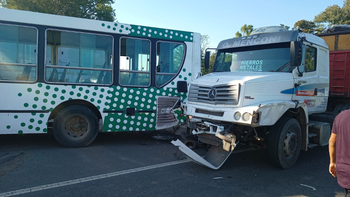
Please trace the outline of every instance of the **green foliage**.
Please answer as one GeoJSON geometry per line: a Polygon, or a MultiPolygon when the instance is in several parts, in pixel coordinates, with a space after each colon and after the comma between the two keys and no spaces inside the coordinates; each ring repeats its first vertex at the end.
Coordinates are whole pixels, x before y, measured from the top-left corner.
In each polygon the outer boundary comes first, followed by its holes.
{"type": "Polygon", "coordinates": [[[344,0],[344,3],[342,7],[340,7],[337,5],[328,6],[325,10],[316,16],[315,15],[314,22],[319,23],[328,23],[329,25],[346,24],[350,24],[350,0],[344,0]]]}
{"type": "Polygon", "coordinates": [[[204,53],[210,42],[209,39],[210,41],[210,37],[207,35],[201,35],[201,53],[204,53]]]}
{"type": "Polygon", "coordinates": [[[235,35],[236,38],[244,36],[249,36],[253,30],[254,30],[253,25],[249,25],[245,24],[241,27],[240,32],[238,30],[235,35]]]}
{"type": "MultiPolygon", "coordinates": [[[[210,37],[207,35],[201,35],[201,71],[203,75],[210,73],[212,69],[212,65],[210,68],[209,66],[209,69],[205,69],[204,61],[205,51],[207,48],[210,42],[209,43],[210,37]]],[[[210,60],[211,62],[212,57],[211,55],[210,60]]],[[[209,64],[211,65],[213,64],[209,64]]]]}
{"type": "Polygon", "coordinates": [[[242,37],[242,35],[238,30],[235,35],[235,38],[242,37]]]}
{"type": "Polygon", "coordinates": [[[254,30],[253,25],[246,25],[246,24],[241,27],[241,32],[242,32],[244,36],[249,36],[253,30],[254,30]]]}
{"type": "Polygon", "coordinates": [[[298,27],[302,32],[307,33],[314,33],[316,29],[316,24],[314,22],[305,20],[301,20],[297,21],[294,25],[294,28],[298,27]]]}
{"type": "Polygon", "coordinates": [[[52,14],[84,18],[100,20],[108,21],[112,21],[116,20],[114,11],[111,5],[115,2],[112,0],[69,0],[71,1],[65,0],[1,0],[0,5],[5,8],[23,10],[52,14]]]}
{"type": "Polygon", "coordinates": [[[289,30],[290,28],[290,27],[283,24],[280,24],[281,27],[286,29],[289,30]]]}
{"type": "Polygon", "coordinates": [[[202,59],[202,63],[201,68],[202,75],[205,75],[211,73],[215,60],[216,56],[216,53],[212,53],[210,57],[209,64],[209,69],[205,69],[204,66],[204,59],[202,59]]]}
{"type": "Polygon", "coordinates": [[[316,53],[316,49],[312,47],[308,47],[306,48],[305,59],[305,70],[308,71],[314,71],[316,70],[315,65],[315,59],[316,53]]]}

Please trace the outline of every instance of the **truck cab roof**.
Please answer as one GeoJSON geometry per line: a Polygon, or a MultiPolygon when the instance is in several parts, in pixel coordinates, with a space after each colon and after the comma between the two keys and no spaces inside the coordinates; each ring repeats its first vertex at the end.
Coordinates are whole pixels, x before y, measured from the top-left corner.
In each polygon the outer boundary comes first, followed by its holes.
{"type": "Polygon", "coordinates": [[[303,33],[302,33],[295,30],[291,31],[287,31],[267,32],[261,32],[256,33],[256,32],[252,35],[243,37],[227,39],[220,42],[217,48],[219,49],[234,48],[250,46],[254,46],[270,44],[284,43],[293,41],[297,41],[301,38],[305,37],[306,41],[323,47],[328,49],[328,47],[325,41],[321,38],[317,36],[311,34],[303,33]]]}

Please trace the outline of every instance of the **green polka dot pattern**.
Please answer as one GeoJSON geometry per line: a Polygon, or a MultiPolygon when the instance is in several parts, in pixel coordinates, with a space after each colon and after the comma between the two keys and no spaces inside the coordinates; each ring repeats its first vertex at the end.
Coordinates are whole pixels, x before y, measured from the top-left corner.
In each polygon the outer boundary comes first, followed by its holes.
{"type": "Polygon", "coordinates": [[[137,36],[153,38],[166,39],[180,41],[185,41],[192,42],[193,40],[193,33],[189,32],[180,31],[174,30],[162,29],[158,28],[154,28],[142,26],[131,25],[132,28],[131,31],[130,35],[137,36]]]}
{"type": "MultiPolygon", "coordinates": [[[[107,96],[107,101],[105,105],[105,110],[109,110],[122,111],[127,109],[125,108],[134,108],[138,110],[152,110],[156,111],[156,96],[178,96],[184,100],[185,94],[176,92],[178,91],[174,88],[164,88],[160,89],[154,88],[128,88],[118,86],[108,90],[109,96],[107,96]]],[[[156,122],[156,113],[138,113],[134,116],[128,116],[124,113],[116,113],[114,114],[108,114],[105,120],[103,130],[106,131],[142,131],[155,130],[156,122]]],[[[184,117],[177,116],[180,122],[184,122],[185,121],[184,117]]]]}
{"type": "MultiPolygon", "coordinates": [[[[50,112],[60,104],[69,100],[82,99],[89,102],[97,108],[102,116],[103,120],[103,131],[148,131],[155,130],[156,126],[156,113],[136,113],[135,116],[126,116],[126,113],[103,113],[104,110],[110,110],[123,111],[129,108],[134,108],[137,110],[151,110],[156,111],[156,106],[157,96],[177,96],[185,100],[186,94],[177,92],[176,87],[177,80],[185,80],[179,76],[164,88],[129,88],[117,86],[115,87],[101,87],[85,86],[77,87],[66,85],[65,86],[40,84],[8,84],[11,86],[9,94],[15,98],[14,102],[21,106],[23,110],[47,110],[50,112]]],[[[10,114],[12,119],[1,127],[0,129],[10,131],[15,131],[19,134],[28,133],[47,133],[47,123],[50,113],[17,113],[19,114],[10,114]]],[[[181,112],[177,111],[175,115],[178,117],[179,122],[183,123],[186,119],[177,115],[181,112]]],[[[179,73],[184,76],[189,76],[185,69],[179,73]]]]}
{"type": "MultiPolygon", "coordinates": [[[[191,72],[191,64],[184,64],[187,66],[182,68],[178,76],[169,83],[166,87],[160,88],[153,87],[149,88],[138,88],[122,87],[118,86],[112,87],[84,86],[74,85],[61,85],[38,83],[30,84],[0,83],[0,88],[5,89],[7,93],[0,96],[2,110],[8,110],[37,111],[32,113],[0,113],[0,119],[3,120],[0,124],[0,132],[10,134],[47,133],[47,122],[52,111],[58,106],[64,102],[69,102],[69,100],[82,100],[91,104],[97,108],[102,116],[103,124],[102,131],[151,131],[156,129],[156,112],[150,113],[136,113],[135,116],[126,116],[126,113],[103,113],[104,110],[124,111],[128,108],[134,108],[138,110],[156,111],[157,96],[180,96],[182,100],[186,98],[186,94],[177,92],[176,87],[178,81],[189,81],[195,78],[191,72]]],[[[174,111],[180,123],[185,122],[185,117],[179,115],[181,111],[174,111]]]]}
{"type": "Polygon", "coordinates": [[[173,30],[158,28],[142,26],[117,23],[109,22],[104,22],[100,25],[104,28],[106,28],[113,32],[115,32],[121,34],[125,34],[133,36],[152,38],[164,39],[178,41],[183,41],[192,42],[193,40],[193,33],[191,32],[187,32],[183,31],[173,30]]]}

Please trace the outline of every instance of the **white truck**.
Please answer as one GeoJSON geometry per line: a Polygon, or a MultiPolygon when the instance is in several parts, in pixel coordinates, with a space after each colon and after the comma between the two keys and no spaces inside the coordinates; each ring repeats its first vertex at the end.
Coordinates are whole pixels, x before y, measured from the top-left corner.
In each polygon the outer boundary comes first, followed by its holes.
{"type": "MultiPolygon", "coordinates": [[[[201,157],[179,140],[172,141],[180,150],[196,162],[213,169],[219,169],[230,155],[236,146],[240,143],[248,144],[253,146],[267,148],[268,156],[271,163],[284,169],[292,167],[297,161],[300,151],[316,146],[324,146],[328,144],[333,116],[327,121],[317,121],[311,120],[310,115],[326,112],[329,95],[329,50],[325,40],[317,36],[296,31],[288,31],[280,27],[257,28],[250,36],[225,40],[219,43],[215,62],[211,73],[194,80],[189,86],[188,98],[182,104],[183,112],[188,118],[188,126],[191,132],[200,142],[211,146],[205,157],[201,157]]],[[[208,68],[209,52],[206,52],[205,63],[208,68]]]]}

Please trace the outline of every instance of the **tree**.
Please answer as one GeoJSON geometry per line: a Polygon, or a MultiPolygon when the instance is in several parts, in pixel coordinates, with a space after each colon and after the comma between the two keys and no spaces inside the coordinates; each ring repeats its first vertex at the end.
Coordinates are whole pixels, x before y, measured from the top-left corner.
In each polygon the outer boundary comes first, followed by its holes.
{"type": "Polygon", "coordinates": [[[330,25],[345,24],[350,24],[350,0],[344,0],[344,3],[342,7],[340,7],[337,5],[329,6],[322,12],[316,16],[315,15],[314,22],[319,23],[325,23],[330,25]]]}
{"type": "Polygon", "coordinates": [[[248,25],[246,24],[242,26],[240,30],[242,32],[237,31],[235,35],[236,39],[238,37],[246,36],[249,36],[253,30],[254,30],[253,25],[248,25]]]}
{"type": "Polygon", "coordinates": [[[294,28],[298,27],[302,32],[307,33],[314,33],[316,31],[316,27],[317,27],[315,23],[311,21],[304,20],[300,20],[298,21],[294,24],[294,28]]]}
{"type": "Polygon", "coordinates": [[[203,67],[205,67],[204,62],[204,55],[205,51],[208,46],[210,42],[209,41],[210,39],[208,35],[201,35],[201,71],[203,74],[209,72],[203,67]]]}
{"type": "Polygon", "coordinates": [[[241,34],[238,30],[235,34],[235,38],[243,37],[242,36],[242,32],[241,34]]]}
{"type": "Polygon", "coordinates": [[[209,47],[208,46],[210,42],[209,39],[210,41],[210,37],[207,35],[201,35],[201,53],[204,53],[205,49],[209,47]]]}
{"type": "Polygon", "coordinates": [[[202,75],[205,75],[211,73],[215,60],[216,56],[216,52],[215,52],[210,55],[209,64],[209,69],[205,69],[204,66],[204,62],[203,65],[201,69],[202,75]]]}
{"type": "Polygon", "coordinates": [[[286,29],[289,30],[290,28],[290,27],[283,24],[280,24],[281,27],[286,29]]]}
{"type": "Polygon", "coordinates": [[[109,21],[113,21],[116,19],[115,16],[114,9],[112,8],[113,0],[52,0],[0,0],[0,6],[5,8],[23,10],[52,14],[68,16],[84,18],[100,20],[109,21]]]}

